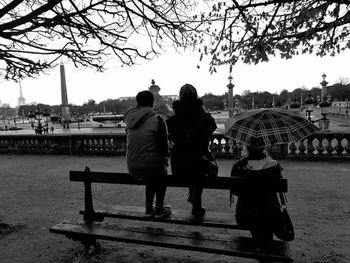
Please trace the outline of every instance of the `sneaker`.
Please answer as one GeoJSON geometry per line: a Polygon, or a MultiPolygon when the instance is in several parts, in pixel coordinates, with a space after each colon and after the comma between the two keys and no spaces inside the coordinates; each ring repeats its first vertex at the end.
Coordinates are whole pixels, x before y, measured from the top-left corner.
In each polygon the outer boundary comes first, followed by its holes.
{"type": "Polygon", "coordinates": [[[203,217],[205,215],[206,209],[204,207],[200,206],[193,206],[192,211],[192,215],[196,216],[197,217],[203,217]]]}
{"type": "Polygon", "coordinates": [[[168,206],[166,206],[159,210],[156,210],[155,215],[154,213],[155,218],[156,218],[160,219],[169,217],[171,214],[171,208],[168,206]]]}
{"type": "Polygon", "coordinates": [[[155,205],[149,206],[147,204],[145,214],[147,216],[152,216],[154,214],[155,210],[155,205]]]}

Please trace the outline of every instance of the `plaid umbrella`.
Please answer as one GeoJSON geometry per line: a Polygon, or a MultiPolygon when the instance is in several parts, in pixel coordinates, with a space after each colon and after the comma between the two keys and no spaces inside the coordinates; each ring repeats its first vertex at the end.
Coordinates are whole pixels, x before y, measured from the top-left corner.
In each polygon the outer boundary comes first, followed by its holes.
{"type": "Polygon", "coordinates": [[[275,144],[279,144],[299,141],[309,135],[320,130],[312,122],[298,115],[276,110],[264,110],[259,112],[238,120],[232,124],[225,134],[227,136],[255,148],[259,148],[275,144]]]}

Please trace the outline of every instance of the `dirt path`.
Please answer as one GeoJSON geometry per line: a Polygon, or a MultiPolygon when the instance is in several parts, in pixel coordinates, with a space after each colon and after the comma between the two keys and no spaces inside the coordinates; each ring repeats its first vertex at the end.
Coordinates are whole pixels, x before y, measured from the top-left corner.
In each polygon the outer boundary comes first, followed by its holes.
{"type": "MultiPolygon", "coordinates": [[[[53,262],[76,262],[83,249],[81,245],[62,236],[49,233],[47,229],[66,218],[79,218],[78,211],[83,205],[83,184],[68,182],[68,170],[82,170],[87,165],[93,170],[109,171],[126,170],[124,157],[84,157],[33,155],[0,155],[0,223],[6,223],[11,225],[13,232],[0,236],[0,263],[53,262]]],[[[301,162],[281,161],[284,168],[284,175],[289,181],[289,210],[294,222],[297,239],[290,244],[295,262],[316,263],[336,262],[341,263],[350,262],[350,163],[301,162]]],[[[102,253],[92,258],[88,262],[227,262],[257,262],[253,260],[244,260],[200,253],[179,252],[175,250],[154,248],[141,246],[102,242],[102,253]]],[[[95,207],[106,207],[119,203],[143,206],[143,189],[119,187],[114,185],[96,185],[94,189],[95,207]]],[[[228,194],[223,196],[220,192],[207,190],[204,194],[204,203],[208,211],[235,212],[228,205],[228,194]]],[[[168,190],[166,200],[175,209],[191,209],[185,200],[186,193],[179,193],[180,190],[168,190]]],[[[219,160],[220,174],[228,176],[232,161],[219,160]]]]}

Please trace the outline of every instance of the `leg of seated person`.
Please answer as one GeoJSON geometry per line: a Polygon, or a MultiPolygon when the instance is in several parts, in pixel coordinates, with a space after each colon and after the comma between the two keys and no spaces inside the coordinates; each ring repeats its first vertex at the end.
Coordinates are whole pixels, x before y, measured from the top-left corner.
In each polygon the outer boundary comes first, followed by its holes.
{"type": "Polygon", "coordinates": [[[153,202],[156,191],[156,188],[152,182],[148,182],[150,183],[146,184],[145,190],[146,198],[146,215],[152,215],[154,211],[153,210],[153,202]]]}
{"type": "Polygon", "coordinates": [[[202,199],[203,187],[199,186],[194,186],[196,187],[193,187],[193,200],[192,204],[193,206],[192,211],[192,215],[197,216],[204,216],[204,215],[206,211],[204,207],[202,205],[202,199]]]}
{"type": "Polygon", "coordinates": [[[166,192],[167,187],[164,176],[159,176],[157,179],[156,183],[155,181],[156,193],[156,209],[155,216],[159,218],[164,218],[168,217],[171,213],[171,211],[170,207],[164,207],[164,200],[166,192]]]}

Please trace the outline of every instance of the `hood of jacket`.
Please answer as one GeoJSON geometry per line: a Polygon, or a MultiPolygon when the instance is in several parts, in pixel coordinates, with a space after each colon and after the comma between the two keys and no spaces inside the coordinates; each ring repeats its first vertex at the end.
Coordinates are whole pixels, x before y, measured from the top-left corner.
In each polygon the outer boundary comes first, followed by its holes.
{"type": "Polygon", "coordinates": [[[175,113],[177,115],[183,118],[189,118],[192,116],[197,114],[202,111],[203,101],[200,99],[198,99],[194,101],[182,101],[178,100],[173,102],[172,106],[175,113]]]}
{"type": "Polygon", "coordinates": [[[128,129],[135,129],[139,127],[142,124],[149,118],[155,114],[154,110],[150,107],[137,106],[129,109],[124,115],[124,122],[125,122],[128,129]]]}
{"type": "Polygon", "coordinates": [[[271,157],[266,157],[266,158],[258,160],[248,160],[247,163],[247,168],[250,170],[261,170],[270,168],[277,165],[277,161],[272,159],[271,157]]]}

